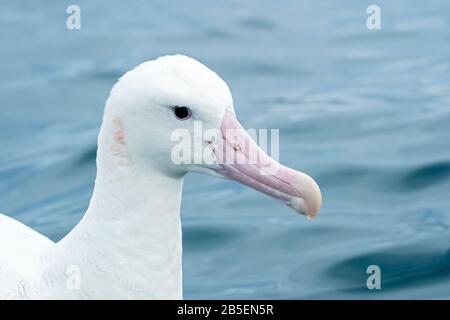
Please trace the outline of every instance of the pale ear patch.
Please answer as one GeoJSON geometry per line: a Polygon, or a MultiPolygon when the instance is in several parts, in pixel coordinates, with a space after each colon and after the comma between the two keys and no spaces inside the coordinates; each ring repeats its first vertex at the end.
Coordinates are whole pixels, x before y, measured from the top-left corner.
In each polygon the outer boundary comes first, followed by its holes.
{"type": "Polygon", "coordinates": [[[124,130],[123,123],[120,117],[114,117],[112,120],[112,125],[113,131],[112,129],[113,134],[110,146],[109,147],[111,154],[117,160],[116,163],[118,164],[125,165],[129,164],[129,160],[126,147],[125,140],[125,134],[124,130]]]}

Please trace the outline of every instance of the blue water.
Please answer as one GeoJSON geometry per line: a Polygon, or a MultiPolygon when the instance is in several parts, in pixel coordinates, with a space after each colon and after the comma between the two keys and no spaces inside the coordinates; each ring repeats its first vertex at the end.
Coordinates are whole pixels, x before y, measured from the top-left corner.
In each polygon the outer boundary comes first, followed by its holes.
{"type": "Polygon", "coordinates": [[[184,241],[184,285],[186,298],[450,298],[450,1],[375,1],[381,7],[382,29],[369,31],[366,27],[368,1],[149,1],[77,1],[81,8],[82,30],[68,31],[65,26],[66,7],[73,2],[11,1],[3,4],[0,14],[0,210],[56,240],[60,239],[79,221],[87,206],[94,183],[96,141],[105,99],[116,78],[135,65],[163,54],[182,53],[193,56],[213,69],[226,80],[232,90],[238,115],[245,127],[280,128],[281,161],[316,178],[323,191],[324,208],[314,221],[309,221],[274,200],[235,183],[193,174],[186,178],[182,206],[184,241]],[[366,288],[366,267],[372,264],[380,265],[382,275],[382,289],[371,291],[366,288]]]}

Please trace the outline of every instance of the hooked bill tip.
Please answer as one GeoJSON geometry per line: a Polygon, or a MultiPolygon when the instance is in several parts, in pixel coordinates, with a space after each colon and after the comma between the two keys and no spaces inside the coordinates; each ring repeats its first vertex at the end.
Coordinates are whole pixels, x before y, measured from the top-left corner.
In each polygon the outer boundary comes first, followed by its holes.
{"type": "Polygon", "coordinates": [[[316,182],[309,176],[298,171],[297,176],[296,176],[291,183],[291,185],[298,193],[299,197],[293,197],[290,202],[290,206],[296,211],[305,215],[311,220],[315,217],[321,208],[322,204],[322,198],[320,189],[316,182]]]}

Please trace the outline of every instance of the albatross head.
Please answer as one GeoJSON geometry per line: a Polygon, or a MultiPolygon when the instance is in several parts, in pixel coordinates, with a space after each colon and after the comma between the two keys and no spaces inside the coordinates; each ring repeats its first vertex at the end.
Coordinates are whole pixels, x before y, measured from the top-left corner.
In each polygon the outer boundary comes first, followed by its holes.
{"type": "Polygon", "coordinates": [[[321,194],[319,188],[313,179],[307,175],[281,165],[261,150],[241,126],[236,118],[231,94],[227,85],[218,75],[194,59],[180,55],[162,57],[142,64],[125,74],[113,88],[107,103],[104,121],[109,121],[113,131],[109,149],[114,156],[127,159],[121,165],[133,166],[144,172],[149,170],[157,171],[169,176],[180,177],[189,172],[200,172],[235,180],[280,200],[298,212],[313,218],[321,207],[321,194]]]}

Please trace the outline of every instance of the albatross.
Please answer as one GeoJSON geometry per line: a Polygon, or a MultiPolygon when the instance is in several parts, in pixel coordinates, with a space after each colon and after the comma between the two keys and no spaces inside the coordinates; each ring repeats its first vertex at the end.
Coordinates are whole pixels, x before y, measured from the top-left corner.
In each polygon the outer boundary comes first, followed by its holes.
{"type": "Polygon", "coordinates": [[[97,172],[94,190],[87,211],[79,223],[62,239],[56,243],[25,225],[5,215],[0,214],[0,299],[182,299],[182,244],[180,214],[183,178],[188,172],[198,172],[235,180],[279,200],[296,211],[311,218],[320,210],[322,200],[319,187],[310,176],[284,166],[268,156],[250,137],[237,120],[230,91],[226,83],[214,72],[193,58],[181,55],[172,55],[145,62],[123,75],[113,87],[106,102],[103,119],[98,139],[97,172]],[[174,161],[174,144],[173,133],[182,130],[194,136],[195,122],[201,122],[203,130],[213,130],[217,133],[214,139],[201,136],[201,148],[193,148],[184,152],[193,158],[200,153],[209,155],[208,160],[201,156],[202,161],[174,161]],[[226,132],[230,130],[234,132],[233,139],[226,132]]]}

